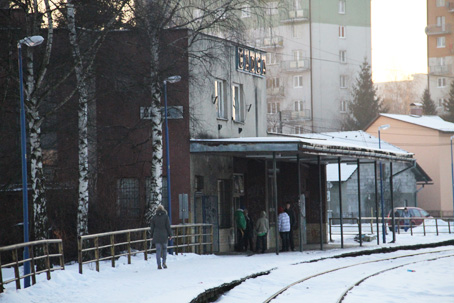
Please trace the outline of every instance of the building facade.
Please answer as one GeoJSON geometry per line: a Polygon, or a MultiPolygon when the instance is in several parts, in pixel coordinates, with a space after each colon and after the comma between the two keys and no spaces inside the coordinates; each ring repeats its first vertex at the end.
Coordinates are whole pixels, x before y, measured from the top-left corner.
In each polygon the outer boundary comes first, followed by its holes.
{"type": "Polygon", "coordinates": [[[446,0],[427,0],[427,26],[425,30],[427,37],[427,45],[428,67],[429,72],[427,86],[428,84],[432,99],[437,106],[438,114],[444,114],[444,107],[439,105],[448,99],[450,87],[454,73],[453,67],[454,61],[454,45],[453,47],[454,39],[453,31],[454,17],[454,2],[446,0]]]}
{"type": "Polygon", "coordinates": [[[351,88],[363,61],[371,62],[370,1],[326,0],[287,0],[285,1],[267,1],[267,8],[265,14],[266,24],[255,24],[249,34],[249,43],[267,51],[267,80],[268,130],[272,132],[280,132],[288,134],[335,131],[340,130],[341,123],[347,110],[347,102],[351,97],[351,88]]]}
{"type": "Polygon", "coordinates": [[[427,186],[421,189],[417,196],[417,206],[426,210],[435,216],[451,216],[453,208],[453,201],[451,169],[450,138],[454,133],[454,124],[443,120],[437,116],[427,116],[413,115],[382,114],[368,126],[366,130],[369,134],[373,135],[377,134],[378,127],[382,125],[389,124],[391,128],[381,131],[381,138],[385,141],[414,153],[419,164],[422,168],[430,177],[433,181],[433,185],[427,186]]]}

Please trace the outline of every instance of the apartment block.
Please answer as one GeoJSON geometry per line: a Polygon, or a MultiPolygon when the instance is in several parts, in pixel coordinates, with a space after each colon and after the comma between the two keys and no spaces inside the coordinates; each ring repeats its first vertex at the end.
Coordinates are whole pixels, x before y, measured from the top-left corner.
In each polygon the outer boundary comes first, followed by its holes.
{"type": "MultiPolygon", "coordinates": [[[[348,101],[351,97],[351,89],[361,65],[364,60],[371,62],[370,1],[334,0],[286,0],[282,1],[268,1],[265,16],[266,21],[252,26],[249,32],[249,44],[267,51],[267,91],[268,131],[292,134],[333,131],[339,130],[347,108],[348,101]]],[[[245,13],[244,18],[251,17],[245,13]]]]}

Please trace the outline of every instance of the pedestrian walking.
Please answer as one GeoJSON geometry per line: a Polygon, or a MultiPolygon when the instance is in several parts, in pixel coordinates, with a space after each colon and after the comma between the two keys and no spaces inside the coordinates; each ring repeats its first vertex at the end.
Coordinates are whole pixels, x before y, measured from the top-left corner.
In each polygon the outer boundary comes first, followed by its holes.
{"type": "Polygon", "coordinates": [[[158,205],[155,216],[151,220],[151,227],[150,231],[152,239],[152,241],[156,248],[156,258],[158,269],[167,268],[166,262],[167,252],[167,245],[168,241],[172,238],[172,233],[169,219],[168,214],[163,205],[158,205]]]}

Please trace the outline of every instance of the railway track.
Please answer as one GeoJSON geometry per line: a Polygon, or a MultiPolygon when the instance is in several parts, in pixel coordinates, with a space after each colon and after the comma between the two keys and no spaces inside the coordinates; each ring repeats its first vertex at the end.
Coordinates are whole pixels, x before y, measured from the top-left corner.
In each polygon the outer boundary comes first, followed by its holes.
{"type": "MultiPolygon", "coordinates": [[[[329,275],[333,276],[332,279],[339,279],[343,272],[348,273],[346,272],[356,271],[360,273],[354,282],[350,281],[350,285],[343,288],[339,296],[338,294],[336,300],[322,302],[334,302],[338,303],[343,302],[347,295],[354,290],[354,288],[358,286],[369,278],[374,277],[389,271],[420,262],[433,261],[443,258],[454,257],[454,249],[436,249],[417,253],[413,253],[380,259],[354,263],[342,266],[334,267],[302,278],[286,285],[266,299],[263,303],[267,303],[277,299],[277,301],[286,301],[297,296],[304,300],[304,292],[308,289],[315,287],[312,285],[304,286],[313,280],[315,284],[318,282],[314,281],[318,278],[326,279],[329,275]],[[369,265],[381,262],[385,264],[378,270],[370,271],[369,265]],[[280,296],[282,296],[294,288],[298,288],[291,294],[287,294],[285,298],[281,299],[280,296]],[[409,263],[404,261],[409,258],[413,258],[409,263]],[[364,273],[365,271],[369,273],[364,273]]],[[[329,289],[330,293],[336,290],[329,289]]]]}

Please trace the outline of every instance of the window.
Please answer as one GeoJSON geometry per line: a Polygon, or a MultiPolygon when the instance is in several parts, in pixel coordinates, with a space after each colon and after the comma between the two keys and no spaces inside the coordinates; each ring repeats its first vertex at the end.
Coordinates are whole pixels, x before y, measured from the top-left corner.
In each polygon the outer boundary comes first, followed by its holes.
{"type": "Polygon", "coordinates": [[[445,0],[436,0],[436,6],[439,7],[444,7],[445,5],[445,0]]]}
{"type": "Polygon", "coordinates": [[[440,28],[444,31],[446,26],[445,23],[445,16],[437,16],[437,27],[442,27],[440,28]]]}
{"type": "Polygon", "coordinates": [[[304,128],[301,126],[295,126],[294,129],[294,134],[303,134],[304,132],[304,128]]]}
{"type": "Polygon", "coordinates": [[[280,111],[280,103],[276,102],[268,102],[268,113],[271,114],[279,113],[280,111]]]}
{"type": "Polygon", "coordinates": [[[267,5],[266,10],[266,14],[269,15],[274,15],[278,14],[278,2],[269,2],[267,5]]]}
{"type": "Polygon", "coordinates": [[[303,60],[304,56],[304,51],[302,50],[294,50],[292,51],[293,55],[293,59],[296,61],[303,60]]]}
{"type": "Polygon", "coordinates": [[[295,75],[297,76],[293,76],[293,87],[295,88],[299,88],[303,87],[303,76],[301,75],[295,75]]]}
{"type": "Polygon", "coordinates": [[[345,63],[347,62],[346,51],[344,50],[340,51],[339,52],[339,60],[341,63],[345,63]]]}
{"type": "Polygon", "coordinates": [[[278,88],[280,85],[280,79],[278,77],[274,77],[272,78],[267,78],[266,83],[266,87],[269,88],[278,88]]]}
{"type": "Polygon", "coordinates": [[[249,5],[243,5],[243,6],[241,10],[241,17],[244,18],[249,18],[251,15],[251,9],[249,5]]]}
{"type": "Polygon", "coordinates": [[[304,107],[304,101],[300,100],[296,101],[294,103],[294,111],[300,112],[303,111],[304,107]]]}
{"type": "Polygon", "coordinates": [[[273,65],[277,64],[277,57],[276,53],[267,53],[266,56],[266,61],[268,65],[273,65]]]}
{"type": "Polygon", "coordinates": [[[347,88],[347,76],[345,75],[340,75],[340,88],[347,88]]]}
{"type": "Polygon", "coordinates": [[[117,181],[117,204],[119,208],[119,215],[127,217],[136,217],[140,215],[139,184],[139,180],[134,178],[123,178],[118,180],[117,181]]]}
{"type": "Polygon", "coordinates": [[[345,100],[341,100],[340,105],[340,112],[347,112],[347,101],[345,100]]]}
{"type": "Polygon", "coordinates": [[[446,41],[445,37],[437,37],[437,48],[444,48],[446,43],[445,41],[446,41]]]}
{"type": "Polygon", "coordinates": [[[346,1],[344,0],[339,0],[339,11],[338,9],[339,14],[345,14],[346,10],[346,1]]]}
{"type": "Polygon", "coordinates": [[[438,101],[438,107],[443,107],[445,102],[445,99],[443,98],[439,98],[438,101]]]}
{"type": "Polygon", "coordinates": [[[221,80],[215,80],[214,89],[214,95],[217,113],[217,117],[220,118],[225,119],[227,118],[226,111],[226,107],[224,93],[224,82],[221,80]]]}
{"type": "Polygon", "coordinates": [[[339,25],[339,38],[346,38],[346,31],[345,26],[341,25],[339,25]]]}
{"type": "Polygon", "coordinates": [[[241,86],[236,84],[235,84],[233,85],[232,86],[232,106],[233,120],[237,122],[244,122],[244,106],[243,99],[241,95],[241,86]]]}
{"type": "Polygon", "coordinates": [[[440,88],[445,87],[446,85],[446,78],[438,78],[437,81],[437,87],[440,88]]]}

